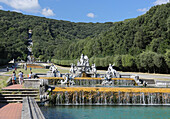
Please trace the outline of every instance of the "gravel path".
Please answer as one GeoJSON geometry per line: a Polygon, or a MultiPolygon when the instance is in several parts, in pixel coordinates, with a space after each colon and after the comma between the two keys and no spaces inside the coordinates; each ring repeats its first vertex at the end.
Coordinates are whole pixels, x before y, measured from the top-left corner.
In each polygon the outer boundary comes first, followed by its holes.
{"type": "MultiPolygon", "coordinates": [[[[126,75],[124,74],[129,75],[137,75],[141,78],[139,79],[150,79],[161,80],[165,80],[170,81],[170,74],[160,74],[146,73],[131,72],[123,72],[119,71],[120,74],[122,74],[126,75]]],[[[60,69],[63,70],[68,71],[69,73],[70,67],[64,67],[56,65],[60,71],[60,69]]],[[[6,69],[7,68],[3,69],[0,69],[0,75],[6,76],[10,76],[6,74],[3,74],[7,72],[6,69]]],[[[97,73],[105,74],[106,72],[106,70],[97,70],[97,73]]]]}

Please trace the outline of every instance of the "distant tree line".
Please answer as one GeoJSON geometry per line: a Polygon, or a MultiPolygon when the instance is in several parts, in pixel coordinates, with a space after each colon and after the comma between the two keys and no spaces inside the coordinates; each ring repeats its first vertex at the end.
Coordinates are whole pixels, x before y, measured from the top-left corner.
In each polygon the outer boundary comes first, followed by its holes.
{"type": "MultiPolygon", "coordinates": [[[[128,55],[118,55],[114,56],[98,57],[91,57],[89,61],[92,65],[94,62],[97,67],[108,67],[110,63],[111,64],[115,66],[113,67],[118,70],[125,71],[135,71],[144,72],[163,73],[167,73],[169,72],[170,62],[170,50],[168,50],[165,55],[165,56],[161,54],[157,54],[157,53],[151,51],[145,52],[144,52],[140,54],[135,57],[131,55],[127,54],[128,55]]],[[[52,63],[53,62],[60,65],[65,65],[70,66],[71,64],[72,63],[77,64],[78,59],[70,60],[60,60],[52,59],[52,63]]]]}

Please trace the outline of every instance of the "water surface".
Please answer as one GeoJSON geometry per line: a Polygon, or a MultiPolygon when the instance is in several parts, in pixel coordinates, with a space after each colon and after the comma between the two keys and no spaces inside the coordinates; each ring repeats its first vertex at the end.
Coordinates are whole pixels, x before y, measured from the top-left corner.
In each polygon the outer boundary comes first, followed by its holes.
{"type": "Polygon", "coordinates": [[[40,107],[46,119],[170,119],[170,106],[60,106],[46,107],[42,106],[40,107]]]}

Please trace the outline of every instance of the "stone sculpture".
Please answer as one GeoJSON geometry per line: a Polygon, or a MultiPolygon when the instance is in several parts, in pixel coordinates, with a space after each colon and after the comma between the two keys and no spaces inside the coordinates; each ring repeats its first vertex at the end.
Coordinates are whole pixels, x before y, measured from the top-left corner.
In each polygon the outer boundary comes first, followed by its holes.
{"type": "Polygon", "coordinates": [[[67,72],[63,77],[64,81],[62,79],[61,81],[61,85],[68,85],[66,84],[70,85],[74,85],[76,83],[72,80],[74,79],[71,74],[70,76],[67,72]]]}
{"type": "Polygon", "coordinates": [[[51,71],[48,71],[47,76],[50,77],[58,77],[56,76],[60,77],[60,73],[55,65],[52,64],[49,69],[51,71]]]}
{"type": "Polygon", "coordinates": [[[106,71],[106,74],[108,78],[110,76],[112,78],[118,78],[119,77],[119,73],[114,69],[113,70],[114,63],[113,65],[109,64],[108,71],[106,71]]]}
{"type": "Polygon", "coordinates": [[[57,67],[56,66],[52,64],[49,69],[51,69],[49,70],[53,73],[58,72],[57,67]]]}
{"type": "Polygon", "coordinates": [[[73,64],[71,64],[70,72],[73,76],[80,77],[83,75],[81,74],[85,74],[86,76],[89,75],[92,77],[96,77],[96,74],[97,72],[95,64],[94,64],[90,67],[88,56],[87,56],[83,54],[82,53],[80,59],[77,63],[77,66],[76,66],[73,64]]]}
{"type": "Polygon", "coordinates": [[[106,76],[102,82],[102,85],[112,85],[113,81],[112,83],[111,78],[109,75],[106,75],[106,76]]]}

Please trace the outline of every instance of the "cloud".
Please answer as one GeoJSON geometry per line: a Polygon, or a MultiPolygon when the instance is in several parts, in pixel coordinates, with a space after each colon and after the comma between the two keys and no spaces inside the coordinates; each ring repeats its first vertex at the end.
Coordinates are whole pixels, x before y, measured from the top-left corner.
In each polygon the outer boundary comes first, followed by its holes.
{"type": "Polygon", "coordinates": [[[144,9],[137,9],[137,11],[141,12],[145,12],[149,10],[146,8],[142,8],[144,9]]]}
{"type": "MultiPolygon", "coordinates": [[[[168,0],[157,0],[152,4],[157,5],[159,5],[168,3],[170,1],[168,0]]],[[[147,8],[137,9],[138,12],[143,12],[143,13],[147,12],[150,8],[150,7],[147,8]]]]}
{"type": "Polygon", "coordinates": [[[3,10],[3,6],[0,5],[0,10],[3,10]]]}
{"type": "Polygon", "coordinates": [[[17,10],[12,10],[13,12],[22,13],[21,11],[17,10]]]}
{"type": "Polygon", "coordinates": [[[54,16],[55,15],[52,10],[48,8],[44,8],[42,11],[42,15],[47,16],[54,16]]]}
{"type": "Polygon", "coordinates": [[[0,0],[0,2],[4,3],[13,8],[17,10],[20,10],[28,12],[38,12],[38,9],[40,9],[40,6],[38,0],[0,0]]]}
{"type": "Polygon", "coordinates": [[[88,12],[87,17],[94,18],[95,17],[94,13],[89,13],[88,12]]]}
{"type": "Polygon", "coordinates": [[[170,1],[168,0],[157,0],[152,4],[156,5],[159,5],[168,3],[170,1]]]}

